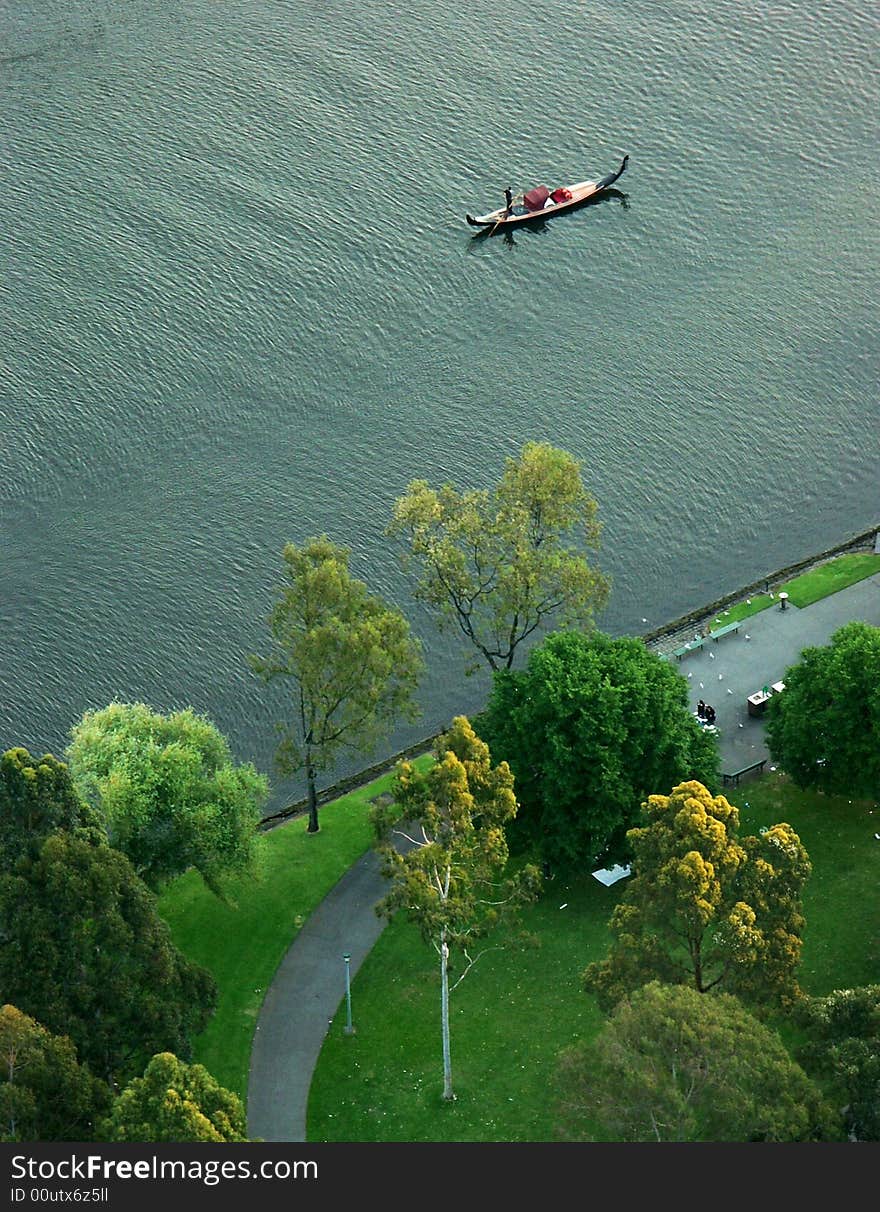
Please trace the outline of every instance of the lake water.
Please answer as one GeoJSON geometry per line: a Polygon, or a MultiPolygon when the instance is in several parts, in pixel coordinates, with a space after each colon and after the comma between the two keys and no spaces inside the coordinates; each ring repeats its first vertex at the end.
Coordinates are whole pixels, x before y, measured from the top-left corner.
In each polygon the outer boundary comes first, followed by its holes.
{"type": "MultiPolygon", "coordinates": [[[[836,542],[878,521],[878,33],[876,11],[860,3],[512,0],[500,8],[437,2],[209,0],[26,0],[0,8],[0,742],[59,752],[80,713],[117,697],[206,712],[229,737],[236,755],[269,771],[283,694],[268,694],[246,669],[246,654],[266,647],[266,620],[284,542],[323,532],[351,547],[354,572],[405,609],[429,649],[422,722],[389,738],[390,751],[482,703],[486,678],[465,679],[457,643],[438,639],[382,536],[393,502],[411,478],[488,486],[526,439],[548,440],[579,457],[605,523],[601,564],[615,579],[611,604],[599,623],[613,633],[640,631],[836,542]],[[474,238],[463,217],[501,204],[505,185],[564,184],[612,171],[626,151],[631,160],[615,197],[506,240],[474,238]]],[[[297,787],[275,781],[274,805],[297,787]]]]}

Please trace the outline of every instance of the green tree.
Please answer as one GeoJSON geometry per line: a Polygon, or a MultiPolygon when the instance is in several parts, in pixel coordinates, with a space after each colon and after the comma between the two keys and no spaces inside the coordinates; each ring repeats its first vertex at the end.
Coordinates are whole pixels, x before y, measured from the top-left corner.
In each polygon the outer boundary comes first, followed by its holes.
{"type": "Polygon", "coordinates": [[[87,712],[72,730],[67,755],[79,792],[103,815],[111,845],[126,854],[141,877],[153,889],[193,866],[216,893],[223,875],[244,871],[251,862],[257,827],[268,792],[268,780],[249,764],[234,765],[226,739],[210,721],[189,709],[161,715],[142,703],[128,704],[116,702],[99,711],[87,712]]]}
{"type": "Polygon", "coordinates": [[[845,1103],[844,1116],[848,1133],[857,1140],[880,1141],[880,984],[858,988],[837,990],[825,997],[806,998],[798,1004],[798,1022],[808,1038],[798,1055],[807,1069],[830,1081],[845,1103]]]}
{"type": "Polygon", "coordinates": [[[8,870],[24,853],[36,853],[47,836],[58,828],[77,833],[96,842],[106,839],[106,833],[100,818],[78,794],[67,766],[51,755],[35,758],[24,748],[15,748],[4,753],[0,759],[0,868],[8,870]]]}
{"type": "Polygon", "coordinates": [[[391,889],[376,911],[389,918],[401,910],[417,925],[424,940],[435,948],[440,963],[443,1099],[453,1099],[449,1013],[449,996],[487,949],[475,950],[475,944],[503,920],[511,920],[518,906],[537,895],[540,876],[533,866],[512,875],[505,874],[508,857],[504,826],[517,814],[512,775],[506,763],[492,767],[488,747],[477,737],[466,717],[457,717],[436,745],[437,762],[424,773],[405,762],[399,765],[394,804],[376,809],[373,816],[384,873],[391,881],[391,889]],[[461,969],[450,988],[451,954],[455,949],[461,956],[461,969]],[[394,846],[396,837],[412,848],[402,853],[394,846]]]}
{"type": "Polygon", "coordinates": [[[92,1139],[95,1122],[108,1110],[111,1099],[109,1086],[94,1077],[85,1066],[78,1063],[74,1046],[67,1037],[53,1035],[32,1018],[8,1004],[0,1008],[0,1139],[7,1141],[76,1141],[92,1139]]]}
{"type": "Polygon", "coordinates": [[[594,1043],[576,1045],[562,1055],[560,1075],[562,1132],[571,1139],[601,1138],[622,1141],[798,1141],[839,1137],[839,1127],[816,1087],[789,1055],[776,1034],[749,1014],[736,998],[725,993],[704,997],[692,989],[651,982],[620,1003],[594,1043]]]}
{"type": "Polygon", "coordinates": [[[37,856],[26,855],[0,877],[0,985],[5,999],[55,1033],[69,1035],[82,1061],[109,1083],[138,1071],[155,1052],[169,1049],[188,1058],[191,1037],[203,1028],[216,999],[215,983],[206,971],[188,962],[174,946],[168,928],[157,912],[156,901],[124,855],[104,845],[97,845],[58,829],[46,838],[37,856]]]}
{"type": "Polygon", "coordinates": [[[114,1101],[112,1111],[103,1127],[103,1136],[110,1141],[145,1142],[244,1142],[248,1140],[243,1106],[237,1095],[222,1087],[204,1067],[198,1064],[184,1064],[173,1054],[166,1052],[154,1056],[145,1069],[143,1077],[134,1078],[114,1101]]]}
{"type": "Polygon", "coordinates": [[[351,576],[348,565],[349,552],[324,537],[309,539],[302,548],[288,542],[283,552],[285,578],[269,620],[274,646],[268,658],[251,657],[251,667],[267,682],[279,677],[292,679],[295,703],[293,721],[282,729],[284,736],[278,751],[278,765],[285,775],[305,771],[309,812],[308,832],[318,832],[317,773],[332,766],[344,747],[362,753],[371,751],[400,716],[413,720],[419,714],[412,697],[422,671],[420,647],[403,615],[369,592],[364,584],[351,576]]]}
{"type": "Polygon", "coordinates": [[[863,622],[850,622],[834,633],[828,646],[803,649],[799,662],[785,672],[785,691],[769,700],[766,722],[766,736],[771,755],[802,789],[812,787],[834,794],[878,798],[880,790],[880,629],[863,622]]]}
{"type": "Polygon", "coordinates": [[[608,851],[619,859],[625,830],[637,820],[641,803],[652,790],[693,778],[712,786],[718,783],[719,760],[716,739],[699,727],[688,706],[687,682],[673,667],[650,652],[640,640],[569,632],[553,634],[530,652],[525,670],[498,673],[480,728],[494,756],[508,761],[515,775],[520,811],[510,840],[537,843],[546,860],[563,865],[590,863],[608,851]]]}
{"type": "Polygon", "coordinates": [[[479,655],[471,672],[484,660],[492,670],[511,668],[518,647],[540,628],[555,620],[557,626],[591,626],[594,613],[607,603],[610,581],[588,563],[584,550],[598,548],[600,527],[597,521],[597,502],[583,487],[579,463],[572,456],[545,443],[528,442],[518,458],[508,458],[502,478],[492,491],[476,490],[461,493],[449,484],[436,491],[421,479],[410,483],[404,496],[397,500],[387,533],[405,542],[404,567],[415,571],[416,596],[433,610],[441,627],[455,625],[479,655]]]}
{"type": "Polygon", "coordinates": [[[757,838],[739,838],[739,812],[721,794],[715,797],[698,781],[679,784],[669,796],[651,795],[644,807],[646,824],[627,833],[633,850],[633,874],[611,918],[612,947],[608,958],[587,967],[585,985],[607,1009],[640,985],[654,978],[669,984],[687,984],[701,994],[720,987],[759,1000],[791,1001],[798,993],[795,974],[800,959],[802,930],[801,891],[811,869],[806,851],[789,824],[777,824],[757,838]]]}

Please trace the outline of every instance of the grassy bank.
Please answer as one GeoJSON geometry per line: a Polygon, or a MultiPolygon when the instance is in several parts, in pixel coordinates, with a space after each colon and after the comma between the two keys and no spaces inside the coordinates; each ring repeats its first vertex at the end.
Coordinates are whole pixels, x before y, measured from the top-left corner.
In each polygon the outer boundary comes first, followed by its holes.
{"type": "Polygon", "coordinates": [[[880,556],[869,553],[855,553],[840,556],[778,586],[772,598],[769,594],[757,594],[733,605],[714,618],[710,626],[714,629],[749,617],[773,605],[778,599],[778,592],[782,590],[788,592],[790,603],[799,608],[803,608],[832,594],[848,587],[880,571],[880,556]]]}
{"type": "MultiPolygon", "coordinates": [[[[552,882],[540,904],[529,909],[523,921],[533,940],[487,954],[454,994],[452,1016],[453,1073],[458,1100],[449,1106],[442,1103],[438,982],[435,956],[411,927],[399,922],[386,931],[358,974],[351,994],[356,1036],[343,1035],[344,1013],[336,1017],[320,1057],[309,1104],[309,1139],[363,1141],[540,1141],[554,1139],[556,1055],[564,1045],[597,1032],[602,1021],[593,1001],[580,990],[580,975],[587,963],[606,952],[607,922],[622,884],[608,890],[588,875],[575,883],[552,882]]],[[[880,966],[880,906],[875,895],[880,868],[880,807],[801,791],[781,776],[769,775],[730,794],[740,807],[745,832],[786,819],[799,831],[814,864],[805,899],[806,929],[801,981],[812,994],[873,981],[880,966]]]]}
{"type": "Polygon", "coordinates": [[[190,872],[171,883],[160,899],[159,908],[183,954],[210,969],[219,987],[219,1005],[205,1032],[196,1041],[196,1057],[224,1086],[246,1097],[252,1035],[262,1000],[281,959],[309,914],[372,842],[368,819],[370,800],[390,788],[394,774],[389,774],[321,808],[319,834],[309,836],[302,816],[260,837],[259,867],[252,875],[229,884],[229,904],[224,904],[208,891],[198,874],[190,872]]]}

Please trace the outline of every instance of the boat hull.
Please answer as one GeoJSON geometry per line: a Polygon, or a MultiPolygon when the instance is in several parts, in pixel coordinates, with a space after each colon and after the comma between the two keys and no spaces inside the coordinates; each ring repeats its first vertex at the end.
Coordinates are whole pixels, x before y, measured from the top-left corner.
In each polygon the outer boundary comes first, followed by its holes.
{"type": "Polygon", "coordinates": [[[570,197],[560,202],[547,201],[541,209],[529,210],[523,205],[516,206],[510,214],[503,207],[483,215],[478,216],[466,215],[466,220],[470,226],[491,229],[506,229],[527,224],[562,212],[571,210],[608,189],[619,177],[623,172],[629,157],[625,156],[618,172],[609,174],[599,181],[586,181],[573,184],[566,187],[570,197]]]}

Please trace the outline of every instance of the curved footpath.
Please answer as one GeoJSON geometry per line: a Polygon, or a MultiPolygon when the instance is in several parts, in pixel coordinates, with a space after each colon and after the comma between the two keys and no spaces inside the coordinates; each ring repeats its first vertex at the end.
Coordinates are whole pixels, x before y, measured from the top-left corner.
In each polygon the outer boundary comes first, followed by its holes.
{"type": "MultiPolygon", "coordinates": [[[[296,937],[278,969],[262,1005],[254,1037],[248,1088],[248,1135],[272,1142],[305,1142],[306,1114],[310,1081],[328,1028],[344,994],[344,954],[349,952],[352,978],[385,926],[373,909],[386,891],[376,854],[368,852],[354,865],[324,899],[296,937]]],[[[779,680],[805,647],[827,644],[834,631],[850,620],[861,620],[880,627],[880,573],[802,609],[772,607],[744,621],[739,631],[686,656],[678,666],[688,680],[692,708],[701,697],[716,708],[723,772],[734,771],[767,756],[762,722],[747,715],[746,696],[779,680]]]]}

